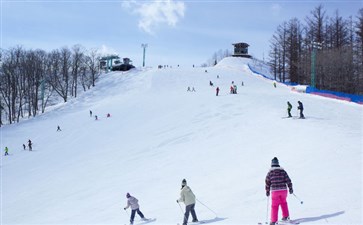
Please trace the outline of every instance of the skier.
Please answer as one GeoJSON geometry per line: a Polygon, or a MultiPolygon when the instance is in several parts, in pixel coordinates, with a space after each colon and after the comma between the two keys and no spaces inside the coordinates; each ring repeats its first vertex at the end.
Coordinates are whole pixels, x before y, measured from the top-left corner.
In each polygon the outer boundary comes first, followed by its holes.
{"type": "Polygon", "coordinates": [[[280,167],[278,159],[274,157],[271,163],[271,168],[268,173],[265,180],[265,184],[266,196],[269,197],[271,189],[271,219],[270,225],[276,225],[278,220],[278,214],[279,206],[281,206],[282,212],[282,221],[286,221],[290,220],[289,215],[288,205],[286,201],[287,195],[287,186],[289,189],[289,193],[292,194],[293,190],[291,181],[287,173],[284,169],[280,167]]]}
{"type": "Polygon", "coordinates": [[[303,109],[303,105],[301,101],[298,101],[299,106],[298,107],[297,109],[300,110],[300,117],[298,118],[304,119],[305,118],[303,113],[304,107],[303,109]]]}
{"type": "Polygon", "coordinates": [[[29,138],[28,143],[29,152],[30,151],[32,151],[32,142],[29,138]]]}
{"type": "Polygon", "coordinates": [[[90,109],[89,114],[90,112],[90,117],[92,117],[92,111],[90,109]]]}
{"type": "Polygon", "coordinates": [[[7,156],[8,154],[8,147],[5,147],[5,151],[4,149],[5,153],[4,156],[7,156]]]}
{"type": "Polygon", "coordinates": [[[234,94],[237,94],[237,85],[233,85],[234,94]]]}
{"type": "Polygon", "coordinates": [[[230,88],[230,93],[233,94],[234,94],[234,87],[232,85],[230,88]]]}
{"type": "Polygon", "coordinates": [[[216,89],[216,96],[218,96],[219,92],[219,91],[220,90],[218,86],[216,89]]]}
{"type": "Polygon", "coordinates": [[[96,114],[95,116],[95,120],[98,120],[98,116],[96,114]]]}
{"type": "Polygon", "coordinates": [[[57,127],[57,132],[60,131],[62,131],[59,125],[57,127]]]}
{"type": "Polygon", "coordinates": [[[191,187],[187,186],[187,182],[184,178],[182,181],[181,187],[181,194],[180,192],[181,197],[177,200],[177,203],[181,202],[185,202],[184,203],[186,207],[184,216],[183,225],[187,225],[187,224],[190,212],[191,214],[193,219],[192,222],[198,222],[198,221],[195,210],[194,211],[195,203],[195,199],[196,199],[194,194],[190,188],[191,187]]]}
{"type": "Polygon", "coordinates": [[[287,102],[288,108],[287,109],[288,113],[288,117],[292,117],[291,112],[292,106],[290,102],[289,101],[287,102]]]}
{"type": "Polygon", "coordinates": [[[211,80],[209,84],[211,85],[209,86],[214,86],[211,80]]]}
{"type": "Polygon", "coordinates": [[[273,84],[276,89],[276,82],[274,80],[273,84]]]}
{"type": "Polygon", "coordinates": [[[194,85],[192,88],[192,92],[196,92],[195,87],[194,89],[194,85]]]}
{"type": "Polygon", "coordinates": [[[129,194],[129,193],[126,194],[127,201],[127,205],[128,206],[124,207],[124,211],[125,210],[130,207],[131,207],[131,210],[130,225],[132,225],[134,221],[135,215],[136,211],[137,212],[139,216],[140,216],[142,220],[146,221],[147,220],[142,213],[139,208],[138,199],[137,199],[129,194]]]}
{"type": "Polygon", "coordinates": [[[26,146],[27,145],[23,144],[23,149],[26,150],[26,146]]]}
{"type": "Polygon", "coordinates": [[[187,91],[190,92],[191,91],[190,86],[188,86],[187,91]]]}

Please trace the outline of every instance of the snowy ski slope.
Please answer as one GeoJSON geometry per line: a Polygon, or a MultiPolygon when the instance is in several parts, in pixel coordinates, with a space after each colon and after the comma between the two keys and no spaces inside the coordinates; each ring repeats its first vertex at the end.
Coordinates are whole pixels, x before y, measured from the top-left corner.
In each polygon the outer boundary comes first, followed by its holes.
{"type": "Polygon", "coordinates": [[[183,215],[176,201],[179,196],[181,179],[186,178],[197,198],[196,211],[199,218],[216,225],[231,224],[254,224],[266,222],[267,199],[264,189],[264,180],[273,157],[277,156],[292,180],[295,193],[304,203],[289,194],[288,200],[291,217],[303,224],[362,224],[362,118],[363,107],[356,104],[294,92],[284,85],[279,84],[274,88],[272,82],[255,75],[247,68],[248,59],[226,58],[213,68],[179,68],[136,70],[128,73],[114,72],[104,75],[93,89],[65,104],[61,104],[44,114],[17,124],[1,127],[1,149],[9,147],[10,156],[1,156],[1,224],[128,224],[129,218],[123,208],[126,204],[125,194],[129,192],[137,198],[146,217],[157,219],[149,225],[174,224],[182,222],[183,215]],[[293,104],[293,116],[297,115],[297,100],[304,102],[306,120],[281,118],[286,116],[287,100],[293,104]],[[32,152],[22,150],[22,146],[30,138],[34,143],[32,152]],[[238,95],[228,94],[232,80],[238,85],[238,95]],[[196,92],[186,92],[188,86],[195,87],[196,92]],[[219,97],[215,96],[216,85],[221,89],[219,97]],[[99,117],[98,121],[89,115],[89,110],[99,117]],[[56,133],[57,124],[63,129],[56,133]],[[209,81],[213,82],[215,87],[209,87],[209,81]],[[111,118],[106,118],[107,113],[111,114],[111,118]]]}

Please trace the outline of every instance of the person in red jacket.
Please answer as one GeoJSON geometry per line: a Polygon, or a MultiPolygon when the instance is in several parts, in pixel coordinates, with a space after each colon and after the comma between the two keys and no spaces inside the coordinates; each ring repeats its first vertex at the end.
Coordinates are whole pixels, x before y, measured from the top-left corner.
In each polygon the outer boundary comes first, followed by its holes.
{"type": "Polygon", "coordinates": [[[265,180],[265,184],[266,196],[270,196],[270,190],[271,192],[271,220],[270,225],[275,225],[278,220],[278,214],[279,206],[281,206],[282,212],[282,220],[285,221],[289,220],[289,214],[288,205],[286,200],[287,196],[287,188],[289,189],[289,193],[292,194],[293,190],[291,181],[286,171],[281,167],[280,167],[278,159],[274,157],[271,163],[271,168],[268,173],[265,180]]]}

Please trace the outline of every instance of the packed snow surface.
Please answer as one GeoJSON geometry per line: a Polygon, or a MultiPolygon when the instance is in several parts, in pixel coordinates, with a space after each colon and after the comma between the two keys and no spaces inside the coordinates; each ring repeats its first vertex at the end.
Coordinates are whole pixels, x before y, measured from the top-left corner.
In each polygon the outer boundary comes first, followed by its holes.
{"type": "MultiPolygon", "coordinates": [[[[213,68],[175,68],[135,70],[125,73],[113,71],[102,76],[96,86],[79,97],[54,107],[42,115],[1,128],[1,150],[8,146],[10,155],[1,157],[1,224],[128,224],[130,211],[124,211],[127,192],[139,199],[140,208],[146,217],[157,219],[149,225],[182,223],[184,206],[175,202],[179,198],[181,181],[184,177],[197,197],[196,210],[199,219],[216,225],[229,224],[250,224],[265,223],[267,218],[267,207],[271,202],[265,195],[265,177],[270,167],[272,158],[276,156],[292,180],[295,195],[288,195],[290,217],[304,224],[362,224],[362,118],[363,107],[357,104],[294,92],[287,86],[278,83],[275,89],[272,82],[254,74],[247,67],[248,59],[226,58],[213,68]],[[304,102],[306,120],[297,119],[297,100],[304,102]],[[287,119],[287,101],[292,102],[294,118],[287,119]],[[26,144],[29,138],[33,143],[33,151],[23,150],[22,144],[26,144]],[[232,81],[238,86],[237,94],[229,94],[232,81]],[[217,85],[220,89],[220,97],[215,95],[217,85]],[[195,88],[196,92],[187,92],[188,87],[195,88]],[[63,131],[56,132],[58,124],[63,131]],[[209,86],[209,81],[214,82],[214,87],[209,86]],[[93,110],[93,117],[88,113],[93,110]],[[94,115],[100,119],[95,121],[94,115]]],[[[135,224],[141,223],[137,214],[135,224]]]]}

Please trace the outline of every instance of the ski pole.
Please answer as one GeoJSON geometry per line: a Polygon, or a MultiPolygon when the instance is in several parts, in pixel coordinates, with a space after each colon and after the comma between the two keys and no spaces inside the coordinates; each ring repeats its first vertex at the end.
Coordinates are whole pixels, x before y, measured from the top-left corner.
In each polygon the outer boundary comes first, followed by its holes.
{"type": "Polygon", "coordinates": [[[266,222],[264,223],[268,224],[268,216],[269,202],[269,197],[267,197],[267,201],[266,214],[266,222]]]}
{"type": "Polygon", "coordinates": [[[303,203],[303,202],[299,197],[295,195],[295,193],[292,194],[296,197],[295,198],[299,200],[302,205],[303,203]]]}
{"type": "Polygon", "coordinates": [[[197,199],[196,198],[197,201],[208,209],[215,214],[216,217],[218,217],[217,213],[216,213],[211,209],[197,199]]]}
{"type": "Polygon", "coordinates": [[[129,215],[126,209],[124,209],[124,210],[127,215],[128,218],[129,216],[129,215]]]}
{"type": "Polygon", "coordinates": [[[183,214],[184,220],[184,221],[188,221],[186,219],[186,215],[185,215],[181,206],[179,202],[177,202],[180,208],[181,212],[182,216],[183,214]]]}

